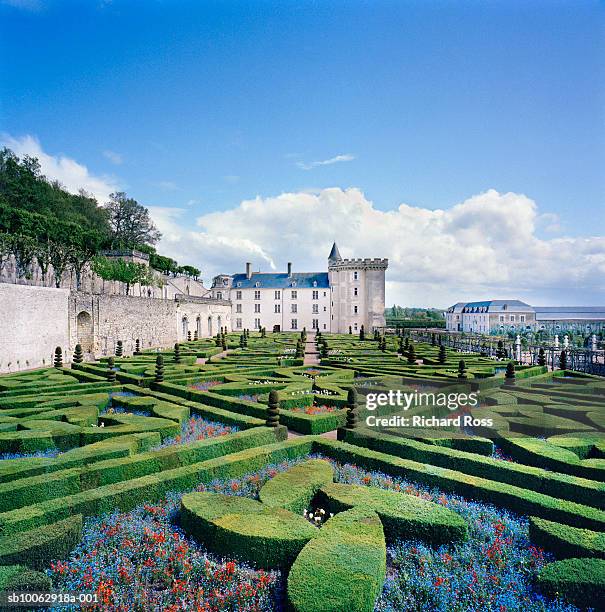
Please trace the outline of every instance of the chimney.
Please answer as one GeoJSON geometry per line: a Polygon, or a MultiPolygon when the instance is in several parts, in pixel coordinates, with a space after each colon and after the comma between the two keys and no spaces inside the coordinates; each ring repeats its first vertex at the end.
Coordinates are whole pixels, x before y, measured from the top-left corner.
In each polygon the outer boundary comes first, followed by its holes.
{"type": "Polygon", "coordinates": [[[251,264],[252,263],[248,262],[246,264],[246,278],[249,279],[251,278],[252,274],[251,268],[251,264]]]}
{"type": "Polygon", "coordinates": [[[287,264],[287,273],[289,278],[291,278],[292,274],[292,264],[293,263],[289,262],[287,264]]]}

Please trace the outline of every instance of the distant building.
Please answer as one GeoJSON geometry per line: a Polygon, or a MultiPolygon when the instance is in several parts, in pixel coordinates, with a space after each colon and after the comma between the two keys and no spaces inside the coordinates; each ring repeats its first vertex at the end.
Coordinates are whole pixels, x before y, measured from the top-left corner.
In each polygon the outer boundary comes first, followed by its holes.
{"type": "Polygon", "coordinates": [[[212,296],[217,299],[229,299],[232,303],[231,321],[233,330],[266,328],[270,330],[287,331],[299,331],[303,329],[342,333],[348,332],[349,326],[356,332],[364,325],[367,331],[384,326],[385,282],[385,272],[389,261],[385,259],[343,259],[335,242],[328,257],[328,272],[294,272],[291,263],[287,263],[287,272],[269,273],[253,272],[251,264],[246,263],[246,272],[232,275],[218,275],[213,279],[212,296]]]}
{"type": "Polygon", "coordinates": [[[490,334],[496,335],[510,332],[519,333],[526,331],[546,331],[550,333],[594,333],[605,330],[605,307],[550,307],[532,306],[518,300],[491,300],[476,302],[459,302],[450,307],[445,313],[447,330],[464,332],[490,334]]]}

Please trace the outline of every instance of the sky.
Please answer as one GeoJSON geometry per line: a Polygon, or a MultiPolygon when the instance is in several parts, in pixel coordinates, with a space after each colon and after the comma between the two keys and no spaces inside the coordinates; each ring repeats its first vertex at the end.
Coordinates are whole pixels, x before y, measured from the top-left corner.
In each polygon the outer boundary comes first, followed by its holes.
{"type": "Polygon", "coordinates": [[[445,307],[457,301],[497,298],[522,299],[534,305],[605,305],[605,36],[605,4],[594,1],[313,1],[308,1],[0,0],[0,145],[40,158],[43,172],[74,192],[82,187],[104,202],[112,191],[123,190],[149,208],[163,236],[158,251],[201,269],[207,285],[214,274],[242,272],[246,260],[262,271],[283,270],[289,260],[301,271],[323,271],[333,239],[347,257],[389,257],[386,304],[445,307]]]}

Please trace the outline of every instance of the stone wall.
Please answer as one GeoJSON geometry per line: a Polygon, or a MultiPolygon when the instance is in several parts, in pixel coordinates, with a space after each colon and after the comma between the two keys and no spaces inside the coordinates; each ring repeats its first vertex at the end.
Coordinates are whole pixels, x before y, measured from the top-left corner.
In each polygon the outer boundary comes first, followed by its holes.
{"type": "Polygon", "coordinates": [[[58,345],[62,348],[65,357],[70,357],[68,309],[70,290],[0,283],[0,372],[9,372],[52,365],[54,350],[58,345]]]}
{"type": "Polygon", "coordinates": [[[62,346],[65,364],[69,362],[77,343],[81,343],[88,358],[113,354],[118,340],[122,340],[126,355],[134,351],[136,338],[141,341],[141,348],[164,347],[186,340],[188,330],[192,336],[197,329],[199,338],[215,335],[221,326],[231,330],[231,302],[184,296],[179,299],[162,299],[77,292],[61,289],[0,283],[0,372],[9,372],[51,365],[55,347],[62,346]]]}

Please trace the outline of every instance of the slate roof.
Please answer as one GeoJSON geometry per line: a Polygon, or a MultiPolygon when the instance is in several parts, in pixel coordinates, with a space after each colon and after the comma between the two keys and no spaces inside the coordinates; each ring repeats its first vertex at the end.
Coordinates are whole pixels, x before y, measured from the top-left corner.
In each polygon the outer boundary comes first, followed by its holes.
{"type": "Polygon", "coordinates": [[[578,320],[605,320],[605,307],[545,307],[537,306],[535,309],[537,321],[578,320]]]}
{"type": "Polygon", "coordinates": [[[252,273],[251,278],[247,280],[245,272],[233,275],[232,288],[236,289],[241,288],[267,288],[284,289],[291,288],[295,289],[316,288],[329,288],[329,277],[327,272],[307,273],[293,273],[290,277],[285,273],[252,273]],[[256,283],[261,283],[258,287],[256,283]]]}

